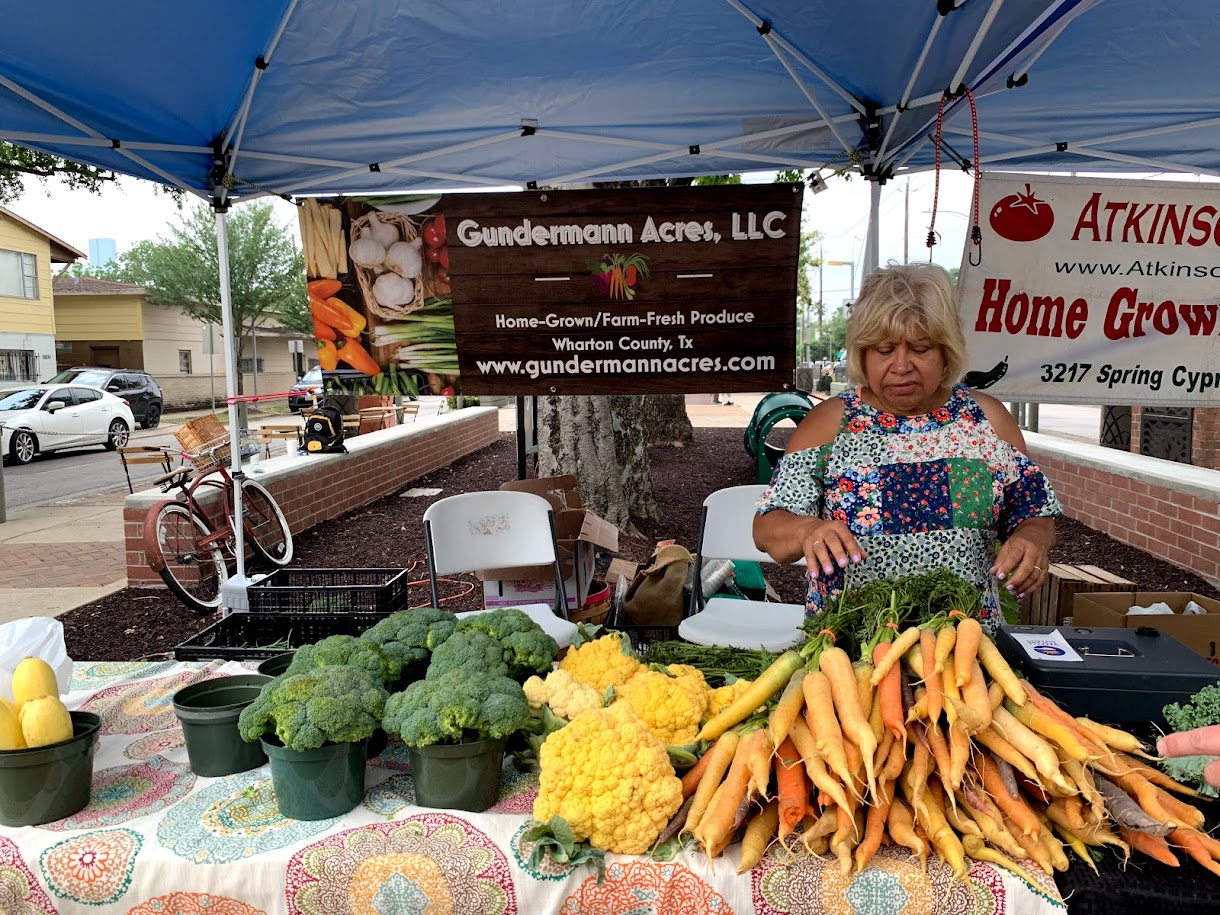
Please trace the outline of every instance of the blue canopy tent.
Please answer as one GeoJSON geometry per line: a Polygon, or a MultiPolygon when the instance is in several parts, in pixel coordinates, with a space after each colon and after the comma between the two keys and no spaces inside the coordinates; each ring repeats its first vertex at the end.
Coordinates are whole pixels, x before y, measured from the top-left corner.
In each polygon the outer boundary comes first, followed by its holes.
{"type": "MultiPolygon", "coordinates": [[[[876,262],[876,187],[899,172],[931,168],[939,152],[954,168],[974,159],[973,100],[983,169],[1175,170],[1220,175],[1220,73],[1214,63],[1220,28],[1211,0],[1152,5],[1136,0],[711,0],[548,0],[495,4],[474,0],[432,4],[392,0],[216,0],[203,6],[146,0],[67,0],[52,7],[33,4],[8,9],[0,36],[0,139],[183,189],[210,201],[217,208],[226,340],[231,341],[223,212],[231,198],[546,185],[801,168],[817,176],[845,167],[875,181],[869,251],[876,262]],[[943,110],[941,143],[934,142],[938,110],[943,110]]],[[[227,360],[229,395],[235,394],[235,367],[227,360]]]]}

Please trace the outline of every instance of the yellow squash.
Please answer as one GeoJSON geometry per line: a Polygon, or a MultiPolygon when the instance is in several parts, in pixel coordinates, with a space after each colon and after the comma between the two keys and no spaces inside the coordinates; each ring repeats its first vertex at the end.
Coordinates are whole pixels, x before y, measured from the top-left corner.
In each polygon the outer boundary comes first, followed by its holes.
{"type": "Polygon", "coordinates": [[[27,746],[33,748],[60,742],[71,738],[73,734],[73,726],[69,711],[57,696],[44,696],[27,701],[23,706],[19,718],[22,732],[27,746]]]}
{"type": "Polygon", "coordinates": [[[11,704],[5,700],[0,702],[0,750],[23,749],[26,745],[18,719],[11,704]]]}
{"type": "Polygon", "coordinates": [[[42,659],[35,657],[26,657],[17,665],[12,678],[12,689],[15,706],[19,714],[24,702],[44,696],[59,696],[59,691],[54,670],[42,659]]]}

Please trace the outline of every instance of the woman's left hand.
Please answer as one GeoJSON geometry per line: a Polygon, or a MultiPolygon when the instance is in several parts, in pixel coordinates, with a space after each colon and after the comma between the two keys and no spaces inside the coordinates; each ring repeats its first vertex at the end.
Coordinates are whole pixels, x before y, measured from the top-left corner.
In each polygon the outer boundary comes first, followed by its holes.
{"type": "Polygon", "coordinates": [[[1049,567],[1049,550],[1054,542],[1054,523],[1052,518],[1032,518],[1021,523],[1001,548],[991,572],[1007,590],[1020,598],[1038,588],[1046,578],[1049,567]]]}

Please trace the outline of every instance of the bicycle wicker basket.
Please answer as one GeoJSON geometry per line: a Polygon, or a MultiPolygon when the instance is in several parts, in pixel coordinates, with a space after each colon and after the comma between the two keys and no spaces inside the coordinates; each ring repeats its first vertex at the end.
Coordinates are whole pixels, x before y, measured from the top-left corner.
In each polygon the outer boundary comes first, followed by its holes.
{"type": "Polygon", "coordinates": [[[196,470],[200,472],[210,471],[230,460],[229,433],[213,413],[186,422],[173,433],[185,454],[189,455],[196,470]]]}

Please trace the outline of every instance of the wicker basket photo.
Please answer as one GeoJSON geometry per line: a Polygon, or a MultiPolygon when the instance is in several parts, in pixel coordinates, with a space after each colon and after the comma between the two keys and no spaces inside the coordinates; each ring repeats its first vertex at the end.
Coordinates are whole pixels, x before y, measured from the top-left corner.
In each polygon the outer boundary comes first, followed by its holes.
{"type": "MultiPolygon", "coordinates": [[[[425,286],[422,275],[414,281],[414,298],[411,304],[387,308],[379,305],[373,293],[373,284],[379,276],[388,271],[387,268],[369,268],[353,264],[352,270],[360,290],[370,324],[374,323],[373,319],[390,320],[420,308],[426,299],[425,286]]],[[[380,223],[395,227],[403,241],[411,242],[419,238],[419,228],[409,215],[379,211],[375,214],[380,223]]],[[[351,221],[351,236],[353,240],[360,237],[368,230],[369,220],[367,214],[351,221]]]]}

